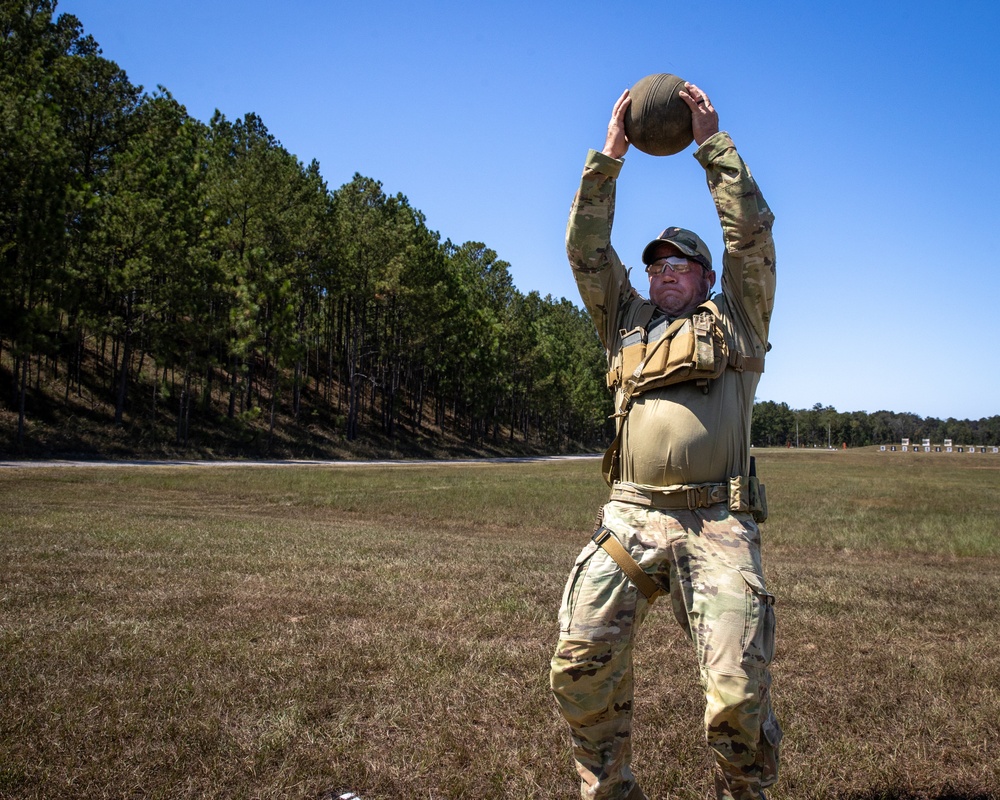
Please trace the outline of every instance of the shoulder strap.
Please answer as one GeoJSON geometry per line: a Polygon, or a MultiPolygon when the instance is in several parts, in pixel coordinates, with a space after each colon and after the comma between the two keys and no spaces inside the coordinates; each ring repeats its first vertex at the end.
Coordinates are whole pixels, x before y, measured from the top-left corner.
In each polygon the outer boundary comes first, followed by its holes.
{"type": "Polygon", "coordinates": [[[638,306],[633,314],[626,314],[623,320],[623,327],[630,330],[639,327],[646,328],[657,310],[655,305],[651,301],[646,301],[636,305],[638,306]]]}

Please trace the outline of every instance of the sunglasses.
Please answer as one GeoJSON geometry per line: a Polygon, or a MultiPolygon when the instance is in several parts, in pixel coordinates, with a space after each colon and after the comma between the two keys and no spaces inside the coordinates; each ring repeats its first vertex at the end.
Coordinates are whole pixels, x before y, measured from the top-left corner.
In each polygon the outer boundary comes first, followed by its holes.
{"type": "Polygon", "coordinates": [[[670,271],[675,274],[687,274],[697,266],[704,268],[704,265],[700,262],[684,256],[668,256],[656,260],[646,266],[646,271],[649,276],[660,275],[669,268],[670,271]]]}

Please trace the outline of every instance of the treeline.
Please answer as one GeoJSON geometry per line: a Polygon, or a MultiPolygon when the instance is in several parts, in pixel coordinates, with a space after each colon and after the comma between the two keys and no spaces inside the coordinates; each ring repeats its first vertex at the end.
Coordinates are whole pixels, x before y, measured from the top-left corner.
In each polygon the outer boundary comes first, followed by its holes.
{"type": "Polygon", "coordinates": [[[57,382],[64,402],[98,391],[116,424],[155,424],[165,416],[175,422],[177,443],[187,443],[192,418],[215,417],[267,426],[273,432],[276,420],[330,419],[351,440],[368,429],[392,436],[399,427],[452,433],[473,442],[503,437],[537,441],[551,447],[596,444],[606,438],[610,401],[603,387],[604,357],[588,316],[567,300],[521,293],[513,286],[508,264],[484,243],[443,241],[403,195],[388,196],[378,181],[361,175],[330,192],[315,161],[307,165],[285,150],[254,113],[233,122],[218,113],[207,123],[194,119],[165,88],[144,94],[69,14],[56,15],[56,0],[0,0],[0,362],[10,389],[1,401],[16,418],[18,443],[43,390],[57,382]]]}
{"type": "Polygon", "coordinates": [[[817,403],[811,409],[793,410],[785,403],[758,400],[754,407],[752,427],[752,442],[755,446],[802,447],[857,447],[886,444],[898,444],[904,437],[916,442],[929,438],[934,444],[942,444],[945,439],[951,439],[955,445],[1000,445],[1000,415],[973,421],[950,418],[943,420],[932,417],[923,418],[911,413],[899,413],[881,410],[876,412],[838,412],[835,408],[817,403]]]}
{"type": "MultiPolygon", "coordinates": [[[[365,434],[444,437],[470,442],[520,442],[551,450],[602,446],[609,439],[611,399],[603,384],[604,357],[588,316],[569,301],[516,290],[507,263],[483,243],[443,241],[403,195],[388,196],[378,181],[361,175],[331,192],[315,162],[305,165],[281,146],[254,113],[232,122],[218,113],[207,124],[191,117],[166,89],[144,94],[100,49],[73,15],[56,15],[56,0],[0,0],[0,415],[17,429],[7,440],[21,444],[32,416],[71,419],[82,409],[124,427],[170,432],[170,439],[187,447],[193,430],[216,431],[206,420],[273,435],[275,427],[332,428],[349,441],[365,434]]],[[[926,438],[969,444],[1000,444],[1000,417],[971,421],[928,419],[885,411],[841,413],[830,407],[799,410],[763,401],[754,408],[753,441],[756,446],[860,446],[926,438]]]]}

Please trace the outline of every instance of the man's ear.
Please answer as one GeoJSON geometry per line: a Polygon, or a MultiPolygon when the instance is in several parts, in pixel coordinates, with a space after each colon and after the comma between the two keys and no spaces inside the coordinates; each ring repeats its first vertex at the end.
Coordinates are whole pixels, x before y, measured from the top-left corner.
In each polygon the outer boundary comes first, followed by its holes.
{"type": "Polygon", "coordinates": [[[707,270],[704,274],[707,286],[706,291],[706,297],[710,294],[715,284],[716,278],[716,274],[714,270],[707,270]]]}

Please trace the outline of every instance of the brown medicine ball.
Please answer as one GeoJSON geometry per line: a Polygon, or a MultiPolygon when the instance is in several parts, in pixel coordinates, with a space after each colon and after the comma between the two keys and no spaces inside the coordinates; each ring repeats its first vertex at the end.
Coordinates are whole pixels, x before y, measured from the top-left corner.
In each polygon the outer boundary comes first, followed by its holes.
{"type": "Polygon", "coordinates": [[[693,141],[691,110],[679,93],[684,87],[685,80],[671,74],[652,74],[641,79],[630,89],[631,103],[625,114],[624,122],[625,132],[630,143],[643,152],[656,156],[672,155],[681,151],[693,141]]]}

